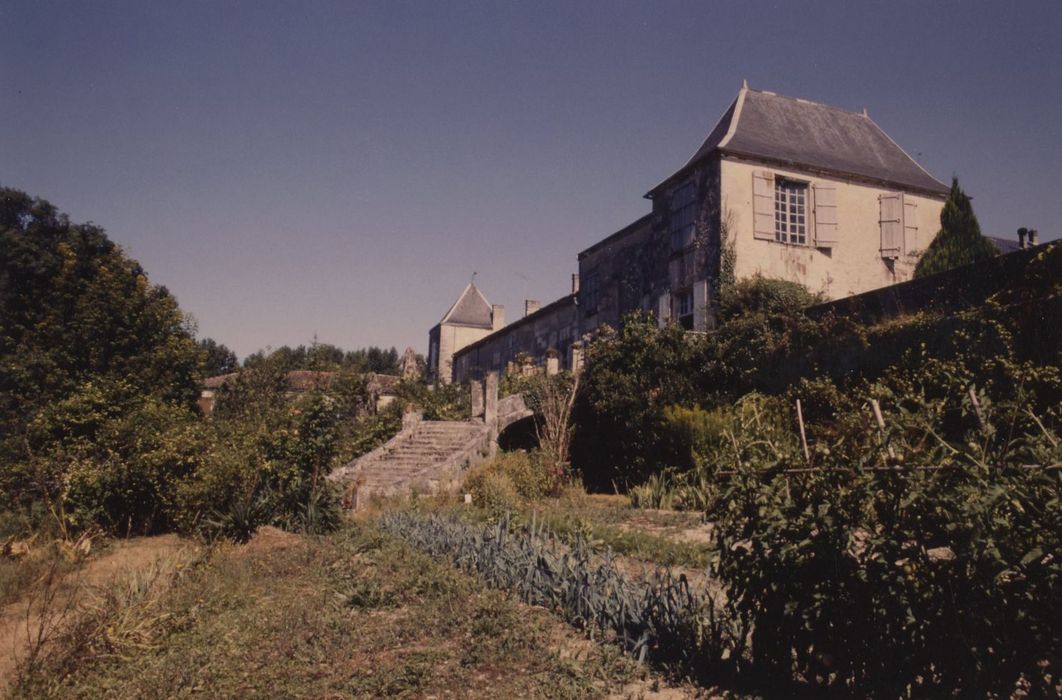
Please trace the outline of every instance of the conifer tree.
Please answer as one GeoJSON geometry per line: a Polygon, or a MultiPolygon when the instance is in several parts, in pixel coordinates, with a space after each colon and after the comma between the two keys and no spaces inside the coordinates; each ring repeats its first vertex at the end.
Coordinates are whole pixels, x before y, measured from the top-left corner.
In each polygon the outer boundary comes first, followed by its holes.
{"type": "Polygon", "coordinates": [[[951,189],[941,213],[941,228],[934,239],[917,264],[913,277],[918,278],[927,276],[996,255],[997,251],[990,241],[983,236],[972,208],[971,200],[959,186],[957,178],[953,178],[951,189]]]}

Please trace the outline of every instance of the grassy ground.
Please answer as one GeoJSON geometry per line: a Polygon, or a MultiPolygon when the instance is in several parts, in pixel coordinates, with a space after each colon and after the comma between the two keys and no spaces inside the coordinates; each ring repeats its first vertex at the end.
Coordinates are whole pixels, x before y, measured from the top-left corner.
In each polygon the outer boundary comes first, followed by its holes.
{"type": "MultiPolygon", "coordinates": [[[[314,697],[558,697],[640,696],[656,682],[613,648],[587,642],[547,611],[526,607],[454,570],[449,564],[429,559],[362,523],[325,538],[309,540],[271,530],[244,547],[225,547],[189,565],[159,572],[111,598],[85,623],[70,630],[14,691],[13,697],[314,697]]],[[[685,696],[686,688],[670,691],[685,696]]]]}

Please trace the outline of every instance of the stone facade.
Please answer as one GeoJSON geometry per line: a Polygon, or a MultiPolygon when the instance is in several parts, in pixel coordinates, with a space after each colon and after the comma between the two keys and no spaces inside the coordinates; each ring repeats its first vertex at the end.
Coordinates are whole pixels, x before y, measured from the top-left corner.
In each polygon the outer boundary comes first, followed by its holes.
{"type": "Polygon", "coordinates": [[[673,321],[692,331],[712,329],[721,287],[728,282],[758,275],[800,283],[830,299],[839,299],[910,279],[917,261],[939,228],[939,215],[949,188],[928,174],[866,115],[744,87],[689,161],[645,195],[652,203],[652,212],[579,253],[579,283],[569,295],[499,331],[485,334],[452,351],[453,375],[461,381],[489,371],[503,371],[521,355],[541,363],[552,348],[565,367],[572,367],[575,342],[606,324],[616,328],[626,314],[640,310],[654,314],[661,325],[673,321]]]}

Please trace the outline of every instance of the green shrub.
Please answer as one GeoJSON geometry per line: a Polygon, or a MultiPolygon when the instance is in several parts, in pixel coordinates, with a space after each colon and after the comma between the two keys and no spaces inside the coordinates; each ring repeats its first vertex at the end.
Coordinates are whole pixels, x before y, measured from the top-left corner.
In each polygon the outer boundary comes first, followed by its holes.
{"type": "Polygon", "coordinates": [[[476,468],[467,475],[464,484],[465,490],[472,495],[473,503],[478,506],[498,514],[507,512],[516,509],[520,502],[520,496],[510,476],[503,472],[485,466],[476,468]]]}
{"type": "Polygon", "coordinates": [[[628,495],[632,508],[659,509],[671,509],[674,499],[674,490],[670,475],[666,471],[650,475],[643,483],[630,488],[628,495]]]}
{"type": "Polygon", "coordinates": [[[799,679],[814,685],[882,695],[1009,694],[1028,682],[1041,693],[1049,693],[1043,661],[1059,657],[1053,600],[1058,600],[1062,565],[1051,556],[1062,544],[1062,509],[1059,502],[1060,474],[1055,470],[1022,468],[1023,463],[1057,464],[1062,457],[1058,437],[1059,408],[1049,403],[1059,386],[1057,370],[1016,365],[993,369],[1003,376],[1015,371],[1038,391],[1026,391],[1012,374],[1011,391],[981,395],[983,428],[964,389],[966,377],[951,363],[929,363],[920,373],[886,377],[888,382],[865,386],[863,395],[878,395],[888,418],[885,432],[876,431],[867,406],[823,382],[803,384],[815,471],[808,472],[795,433],[790,398],[764,399],[735,417],[731,454],[718,457],[730,471],[709,509],[718,539],[718,574],[725,585],[732,612],[753,630],[751,638],[755,671],[784,684],[799,679]],[[905,469],[911,460],[942,469],[905,469]],[[900,471],[874,469],[891,464],[900,471]]]}
{"type": "Polygon", "coordinates": [[[571,450],[573,465],[581,472],[588,487],[600,490],[625,489],[641,482],[663,465],[691,466],[683,461],[688,458],[674,442],[663,415],[665,405],[694,404],[697,393],[697,378],[700,374],[703,337],[687,334],[674,323],[661,330],[651,317],[634,315],[628,318],[619,332],[603,331],[587,350],[587,359],[573,413],[575,429],[571,450]]]}
{"type": "Polygon", "coordinates": [[[527,501],[534,501],[544,497],[558,494],[568,482],[563,475],[550,468],[543,456],[538,450],[529,452],[521,450],[512,452],[500,452],[492,459],[476,467],[470,475],[476,475],[470,482],[466,480],[466,488],[483,474],[490,473],[503,476],[512,486],[518,498],[527,501]]]}
{"type": "Polygon", "coordinates": [[[821,295],[814,294],[801,284],[784,280],[767,278],[756,275],[727,287],[720,301],[720,319],[725,322],[733,319],[751,314],[793,314],[823,300],[821,295]]]}

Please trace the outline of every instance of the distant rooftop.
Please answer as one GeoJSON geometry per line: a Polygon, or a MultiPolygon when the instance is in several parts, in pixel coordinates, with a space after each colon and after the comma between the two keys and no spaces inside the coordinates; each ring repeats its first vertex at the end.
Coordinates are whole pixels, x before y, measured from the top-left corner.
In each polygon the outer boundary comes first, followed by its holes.
{"type": "Polygon", "coordinates": [[[1021,250],[1021,247],[1018,240],[1009,238],[993,236],[984,236],[990,241],[1000,254],[1006,254],[1021,250]]]}
{"type": "Polygon", "coordinates": [[[714,152],[757,159],[764,159],[788,165],[808,167],[842,175],[851,175],[944,196],[949,190],[948,186],[934,178],[897,145],[866,113],[857,113],[802,99],[781,96],[774,93],[744,87],[700,147],[686,164],[651,192],[675,178],[714,152]]]}
{"type": "Polygon", "coordinates": [[[488,328],[492,328],[492,306],[473,283],[469,283],[457,300],[451,307],[439,324],[450,324],[488,328]]]}

